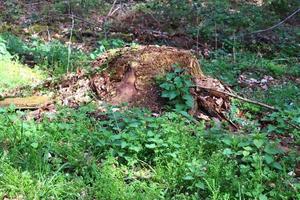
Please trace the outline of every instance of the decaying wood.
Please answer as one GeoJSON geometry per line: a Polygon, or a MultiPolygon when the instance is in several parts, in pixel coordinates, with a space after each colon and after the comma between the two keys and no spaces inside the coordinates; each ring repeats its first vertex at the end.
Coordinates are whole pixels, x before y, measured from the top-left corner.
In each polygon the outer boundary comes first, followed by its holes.
{"type": "MultiPolygon", "coordinates": [[[[261,106],[262,107],[269,109],[273,111],[279,111],[279,109],[272,106],[268,105],[264,103],[249,99],[245,98],[235,94],[229,92],[216,90],[217,89],[206,87],[204,87],[200,85],[195,86],[202,89],[203,89],[212,91],[226,95],[227,95],[234,98],[250,103],[261,106]]],[[[300,126],[297,125],[290,122],[286,120],[285,122],[292,127],[298,130],[300,130],[300,126]]],[[[228,121],[226,118],[224,119],[228,121]]]]}
{"type": "MultiPolygon", "coordinates": [[[[210,77],[204,75],[197,59],[190,51],[164,46],[157,46],[151,45],[147,46],[128,47],[112,51],[100,56],[94,64],[94,68],[107,67],[99,74],[92,76],[92,87],[100,99],[112,104],[129,103],[129,106],[136,106],[149,108],[150,110],[157,111],[162,110],[166,102],[161,96],[161,92],[155,81],[155,78],[163,76],[172,70],[172,66],[175,65],[185,70],[185,73],[191,75],[198,84],[207,87],[213,88],[224,91],[230,92],[230,90],[219,81],[210,77]]],[[[200,116],[201,112],[205,115],[227,121],[234,127],[238,128],[235,124],[228,119],[223,113],[228,111],[230,107],[229,95],[221,94],[212,90],[207,91],[194,91],[193,94],[195,101],[195,107],[189,113],[196,116],[200,116]]]]}
{"type": "Polygon", "coordinates": [[[226,95],[227,95],[234,98],[250,103],[264,107],[274,111],[278,111],[278,109],[272,106],[265,104],[264,103],[249,99],[234,94],[229,92],[217,90],[213,88],[205,87],[204,87],[200,85],[195,86],[202,89],[203,89],[212,91],[226,95]]]}
{"type": "MultiPolygon", "coordinates": [[[[230,99],[231,97],[266,107],[275,111],[275,108],[256,101],[246,99],[235,94],[227,87],[218,80],[204,75],[197,59],[190,51],[183,50],[171,47],[150,45],[148,46],[143,46],[127,47],[110,51],[99,57],[93,64],[93,71],[86,74],[81,71],[74,74],[69,74],[56,84],[50,84],[49,89],[53,88],[55,100],[63,105],[74,107],[93,101],[102,102],[115,105],[126,103],[130,106],[137,107],[144,107],[158,113],[162,111],[164,106],[167,102],[161,96],[161,90],[155,81],[156,78],[163,76],[172,70],[174,65],[184,69],[184,72],[192,76],[195,86],[191,93],[194,97],[195,102],[195,106],[189,113],[195,116],[203,116],[205,115],[227,121],[234,127],[239,128],[227,118],[225,113],[230,110],[230,99]]],[[[18,102],[13,103],[22,107],[34,107],[40,105],[38,104],[33,106],[27,105],[23,106],[18,102]]]]}
{"type": "Polygon", "coordinates": [[[17,109],[26,109],[33,110],[38,108],[50,102],[50,99],[46,96],[32,96],[30,97],[20,97],[10,98],[6,98],[1,101],[0,102],[0,107],[7,107],[11,105],[15,105],[17,109]]]}

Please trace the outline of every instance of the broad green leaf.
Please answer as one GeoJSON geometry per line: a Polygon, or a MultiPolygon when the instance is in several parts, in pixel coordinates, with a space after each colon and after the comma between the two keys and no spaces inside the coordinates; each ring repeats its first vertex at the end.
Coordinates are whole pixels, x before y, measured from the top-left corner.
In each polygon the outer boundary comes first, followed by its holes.
{"type": "Polygon", "coordinates": [[[169,98],[171,100],[175,99],[177,97],[177,93],[174,91],[165,91],[162,93],[162,97],[169,98]]]}
{"type": "Polygon", "coordinates": [[[133,151],[138,152],[142,149],[140,146],[130,146],[129,149],[133,151]]]}
{"type": "Polygon", "coordinates": [[[114,134],[116,135],[112,135],[111,138],[113,140],[117,140],[121,139],[122,135],[120,134],[114,134]]]}
{"type": "Polygon", "coordinates": [[[147,130],[147,135],[148,137],[152,137],[156,134],[152,131],[150,130],[148,132],[147,130]]]}
{"type": "Polygon", "coordinates": [[[276,147],[274,145],[268,144],[264,149],[265,152],[269,154],[274,155],[280,153],[281,151],[276,147]]]}
{"type": "Polygon", "coordinates": [[[269,133],[274,131],[278,128],[276,126],[272,125],[268,125],[267,128],[267,130],[269,133]]]}
{"type": "Polygon", "coordinates": [[[263,143],[264,145],[264,140],[260,139],[254,139],[253,144],[254,142],[254,145],[258,148],[262,147],[263,143]]]}
{"type": "Polygon", "coordinates": [[[233,154],[232,150],[228,148],[227,148],[223,150],[223,154],[225,155],[229,155],[233,154]]]}
{"type": "Polygon", "coordinates": [[[174,79],[175,74],[171,73],[170,73],[166,75],[166,80],[168,81],[172,81],[173,77],[174,79]]]}
{"type": "Polygon", "coordinates": [[[160,84],[160,87],[167,90],[170,90],[171,86],[171,84],[169,83],[165,83],[167,82],[160,84]]]}
{"type": "Polygon", "coordinates": [[[182,178],[185,180],[194,180],[194,177],[193,177],[189,175],[186,176],[182,178]]]}
{"type": "Polygon", "coordinates": [[[95,59],[96,57],[96,55],[92,53],[93,54],[90,54],[91,59],[95,59]]]}
{"type": "Polygon", "coordinates": [[[176,73],[180,73],[184,71],[184,70],[178,67],[175,67],[174,72],[176,73]]]}
{"type": "Polygon", "coordinates": [[[251,142],[249,141],[243,141],[239,143],[238,146],[239,147],[243,147],[251,145],[251,142]]]}
{"type": "Polygon", "coordinates": [[[181,88],[183,85],[181,77],[176,77],[174,80],[175,85],[179,88],[181,88]]]}
{"type": "Polygon", "coordinates": [[[244,157],[248,156],[250,153],[249,151],[244,151],[242,152],[244,157]]]}
{"type": "Polygon", "coordinates": [[[173,152],[174,153],[166,153],[165,155],[169,156],[173,158],[177,158],[177,154],[173,152]]]}
{"type": "Polygon", "coordinates": [[[36,149],[38,147],[38,143],[35,142],[31,144],[32,147],[36,149]]]}
{"type": "Polygon", "coordinates": [[[262,194],[259,195],[259,200],[268,200],[267,196],[266,196],[262,194]]]}
{"type": "Polygon", "coordinates": [[[232,139],[228,137],[226,137],[222,139],[222,142],[229,146],[232,144],[232,139]]]}
{"type": "Polygon", "coordinates": [[[281,170],[283,169],[280,163],[276,162],[275,162],[271,165],[275,168],[281,170]]]}
{"type": "Polygon", "coordinates": [[[121,144],[121,148],[126,148],[124,147],[128,146],[126,142],[124,141],[122,141],[121,144]]]}
{"type": "Polygon", "coordinates": [[[127,125],[130,127],[135,128],[136,128],[140,126],[140,123],[138,122],[133,122],[127,125]]]}
{"type": "Polygon", "coordinates": [[[205,184],[202,182],[197,182],[195,185],[196,187],[204,190],[205,188],[205,184]]]}
{"type": "Polygon", "coordinates": [[[243,149],[248,151],[252,151],[252,148],[249,146],[245,146],[247,147],[243,147],[243,149]]]}
{"type": "Polygon", "coordinates": [[[177,103],[175,106],[175,110],[178,112],[186,110],[186,105],[177,103]]]}
{"type": "Polygon", "coordinates": [[[186,86],[189,87],[192,85],[192,81],[188,79],[185,79],[184,81],[186,86]]]}
{"type": "Polygon", "coordinates": [[[151,149],[153,149],[157,147],[156,144],[152,143],[150,144],[146,144],[145,147],[151,149]]]}
{"type": "Polygon", "coordinates": [[[186,105],[190,108],[192,108],[194,105],[194,100],[192,96],[190,95],[184,95],[183,98],[184,99],[186,100],[186,105]]]}
{"type": "Polygon", "coordinates": [[[267,154],[263,156],[265,157],[264,158],[267,164],[270,164],[274,161],[273,156],[267,154]]]}

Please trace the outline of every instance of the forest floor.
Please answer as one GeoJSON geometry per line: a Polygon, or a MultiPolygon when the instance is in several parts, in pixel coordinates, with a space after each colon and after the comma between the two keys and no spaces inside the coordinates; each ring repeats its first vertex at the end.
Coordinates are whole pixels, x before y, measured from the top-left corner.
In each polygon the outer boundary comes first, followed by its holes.
{"type": "MultiPolygon", "coordinates": [[[[44,4],[22,3],[12,5],[0,2],[1,17],[0,36],[0,199],[260,199],[300,199],[300,80],[299,49],[299,22],[294,17],[272,30],[239,38],[239,34],[229,35],[216,28],[216,24],[194,31],[194,22],[185,27],[188,19],[182,13],[179,25],[159,16],[155,6],[150,3],[104,4],[101,11],[84,13],[74,4],[74,13],[64,12],[64,4],[48,1],[44,4]],[[196,66],[203,74],[216,79],[236,95],[244,98],[231,98],[224,121],[213,116],[206,110],[197,119],[176,108],[188,105],[188,100],[178,96],[162,98],[159,93],[162,87],[143,99],[141,94],[135,99],[147,102],[146,108],[141,104],[116,106],[117,99],[110,100],[115,105],[107,105],[98,95],[104,91],[128,90],[130,84],[122,88],[125,79],[114,76],[121,81],[111,86],[106,76],[99,76],[108,66],[135,65],[138,59],[143,70],[134,79],[142,80],[145,75],[151,74],[151,81],[159,69],[174,62],[184,69],[191,59],[198,61],[196,66]],[[125,59],[104,61],[100,59],[110,54],[125,59]],[[139,52],[138,48],[150,50],[152,60],[149,64],[143,50],[139,52]],[[157,55],[157,51],[175,53],[162,58],[157,55]],[[187,57],[181,52],[191,52],[192,57],[187,57]],[[158,104],[154,101],[159,98],[164,100],[158,104]],[[120,47],[126,53],[118,54],[120,47]],[[168,98],[174,101],[166,106],[168,98]]],[[[172,85],[178,73],[169,71],[169,78],[157,77],[172,85]]],[[[179,91],[190,91],[190,85],[184,86],[188,80],[182,76],[179,91]]],[[[259,15],[264,16],[263,10],[251,3],[251,8],[259,15]]],[[[279,17],[273,13],[270,17],[271,25],[250,31],[264,30],[274,24],[271,19],[279,17]]],[[[131,72],[124,69],[121,77],[129,77],[131,72]]],[[[287,15],[278,18],[286,19],[287,15]]]]}

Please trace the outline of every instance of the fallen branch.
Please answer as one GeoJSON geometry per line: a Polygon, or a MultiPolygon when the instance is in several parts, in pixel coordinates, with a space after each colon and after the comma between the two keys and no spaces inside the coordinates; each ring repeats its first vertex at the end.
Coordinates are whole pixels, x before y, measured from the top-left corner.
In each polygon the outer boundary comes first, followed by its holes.
{"type": "MultiPolygon", "coordinates": [[[[269,109],[273,111],[279,111],[279,109],[269,105],[253,100],[245,98],[235,94],[223,91],[215,90],[217,89],[207,87],[199,86],[197,85],[196,87],[207,90],[210,90],[219,93],[224,94],[237,99],[250,103],[264,107],[269,109]]],[[[298,130],[300,130],[300,126],[297,125],[292,123],[287,120],[285,120],[286,123],[294,128],[298,130]]]]}
{"type": "Polygon", "coordinates": [[[268,31],[273,29],[279,26],[291,18],[295,15],[300,11],[300,8],[299,8],[283,20],[276,24],[266,29],[260,30],[250,33],[248,34],[252,35],[250,34],[255,34],[268,31]]]}
{"type": "Polygon", "coordinates": [[[264,107],[274,111],[278,111],[280,110],[274,107],[257,101],[245,98],[238,95],[235,95],[235,94],[223,91],[217,90],[213,88],[205,87],[197,85],[196,87],[204,89],[213,91],[219,93],[224,94],[231,97],[244,101],[250,103],[258,105],[262,107],[264,107]]]}
{"type": "Polygon", "coordinates": [[[289,122],[289,121],[286,120],[285,122],[289,125],[298,130],[300,130],[300,126],[297,125],[289,122]]]}
{"type": "Polygon", "coordinates": [[[30,107],[16,107],[16,110],[36,110],[40,108],[39,106],[34,106],[30,107]]]}
{"type": "Polygon", "coordinates": [[[288,20],[290,19],[299,12],[300,12],[300,8],[299,8],[296,10],[284,19],[278,23],[268,28],[260,30],[255,31],[250,33],[242,34],[241,34],[238,36],[236,37],[244,37],[244,36],[256,34],[272,30],[276,28],[284,23],[288,20]]]}

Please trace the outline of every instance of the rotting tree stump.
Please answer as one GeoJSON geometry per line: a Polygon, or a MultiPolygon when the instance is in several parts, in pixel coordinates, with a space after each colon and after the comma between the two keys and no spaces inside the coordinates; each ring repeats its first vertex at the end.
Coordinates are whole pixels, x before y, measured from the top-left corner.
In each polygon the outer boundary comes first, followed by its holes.
{"type": "MultiPolygon", "coordinates": [[[[228,111],[230,106],[229,95],[231,91],[219,81],[203,74],[197,58],[189,51],[171,47],[150,45],[148,46],[142,46],[128,47],[111,50],[99,57],[92,65],[93,69],[87,73],[80,70],[75,73],[68,74],[57,82],[45,82],[42,87],[46,87],[54,93],[52,101],[70,107],[77,107],[83,104],[93,101],[115,105],[119,105],[126,102],[129,107],[142,107],[147,108],[156,113],[162,112],[167,101],[161,97],[161,91],[155,80],[157,77],[161,77],[172,70],[172,66],[176,65],[184,70],[185,73],[191,75],[195,87],[189,88],[194,100],[194,107],[188,112],[192,115],[202,119],[217,118],[221,120],[227,120],[224,113],[228,111]]],[[[41,110],[47,110],[46,108],[41,110]]]]}
{"type": "Polygon", "coordinates": [[[180,50],[170,47],[148,46],[138,46],[136,47],[128,47],[111,51],[98,58],[96,62],[93,63],[93,67],[96,68],[101,67],[105,69],[100,75],[98,74],[94,75],[90,82],[92,87],[99,97],[112,104],[128,103],[135,106],[141,106],[149,108],[152,110],[159,110],[161,107],[160,91],[154,80],[157,76],[162,75],[171,70],[173,64],[175,64],[187,70],[185,71],[195,77],[202,77],[203,75],[197,60],[189,51],[180,50]]]}
{"type": "Polygon", "coordinates": [[[190,74],[196,87],[191,88],[191,92],[194,97],[195,105],[190,114],[200,116],[207,115],[211,117],[225,119],[223,112],[229,110],[229,97],[225,93],[230,90],[223,85],[220,81],[204,75],[197,59],[190,51],[170,47],[149,45],[151,46],[146,46],[128,47],[114,50],[106,53],[98,58],[93,64],[93,69],[101,68],[102,72],[92,75],[90,82],[90,86],[100,99],[105,101],[111,104],[116,105],[123,103],[127,103],[131,106],[146,107],[153,111],[160,111],[163,107],[164,101],[161,97],[159,88],[155,82],[156,76],[162,76],[166,73],[171,71],[174,64],[181,68],[185,69],[185,73],[190,74]]]}

